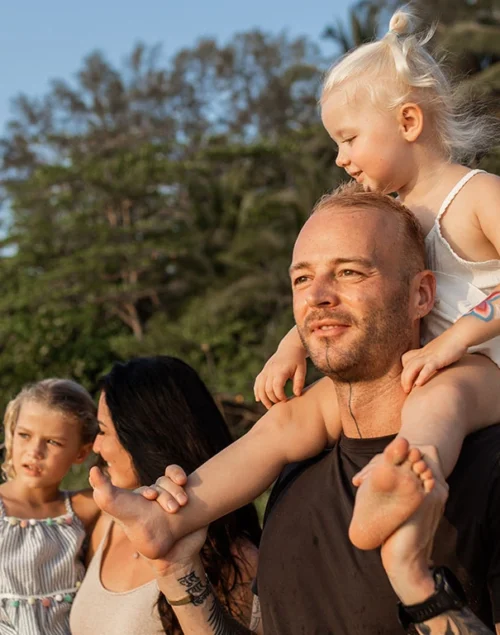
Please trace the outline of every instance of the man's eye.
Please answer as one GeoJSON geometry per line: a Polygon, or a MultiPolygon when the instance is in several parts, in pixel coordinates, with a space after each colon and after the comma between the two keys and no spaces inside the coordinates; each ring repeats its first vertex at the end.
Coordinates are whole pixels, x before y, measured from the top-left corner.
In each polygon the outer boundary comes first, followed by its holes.
{"type": "Polygon", "coordinates": [[[294,286],[301,284],[307,281],[307,276],[300,276],[295,279],[294,280],[293,285],[294,283],[294,286]]]}
{"type": "Polygon", "coordinates": [[[362,275],[358,272],[353,270],[347,269],[343,270],[342,270],[339,275],[343,277],[350,277],[362,275]]]}
{"type": "Polygon", "coordinates": [[[48,442],[48,443],[57,447],[61,447],[61,443],[58,442],[54,440],[50,439],[48,442]]]}

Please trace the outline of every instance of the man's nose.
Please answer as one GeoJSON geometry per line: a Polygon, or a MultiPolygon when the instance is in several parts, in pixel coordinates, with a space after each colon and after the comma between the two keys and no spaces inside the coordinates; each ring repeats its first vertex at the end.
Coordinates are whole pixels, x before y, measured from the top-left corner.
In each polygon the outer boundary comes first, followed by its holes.
{"type": "Polygon", "coordinates": [[[318,307],[337,306],[340,302],[338,291],[336,287],[335,281],[315,280],[309,289],[309,292],[307,296],[307,303],[311,308],[318,307]]]}

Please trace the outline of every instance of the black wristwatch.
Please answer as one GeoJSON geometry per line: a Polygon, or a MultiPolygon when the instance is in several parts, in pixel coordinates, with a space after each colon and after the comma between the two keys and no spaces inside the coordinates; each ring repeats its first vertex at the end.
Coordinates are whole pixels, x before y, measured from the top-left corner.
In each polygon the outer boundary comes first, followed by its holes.
{"type": "Polygon", "coordinates": [[[446,566],[432,569],[433,576],[435,583],[435,593],[423,602],[413,605],[403,605],[400,601],[398,604],[398,615],[400,623],[406,631],[411,624],[418,624],[426,621],[438,616],[447,611],[454,610],[461,610],[466,604],[466,598],[465,593],[460,583],[453,573],[446,566]]]}

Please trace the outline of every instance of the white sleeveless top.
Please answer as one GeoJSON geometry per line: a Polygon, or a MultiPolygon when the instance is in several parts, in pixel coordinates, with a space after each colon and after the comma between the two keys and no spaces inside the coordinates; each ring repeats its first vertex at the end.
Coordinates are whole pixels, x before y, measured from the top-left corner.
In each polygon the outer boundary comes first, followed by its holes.
{"type": "MultiPolygon", "coordinates": [[[[427,343],[442,333],[462,316],[483,301],[500,283],[500,260],[490,260],[482,262],[468,261],[458,256],[442,234],[440,221],[452,202],[468,181],[483,170],[470,170],[455,186],[443,202],[433,226],[426,237],[427,266],[435,273],[437,284],[437,298],[435,306],[432,311],[424,320],[422,335],[422,345],[427,343]]],[[[468,352],[478,352],[490,357],[500,368],[500,336],[480,345],[470,348],[468,352]]],[[[500,204],[500,200],[496,203],[492,200],[492,204],[500,204]]]]}
{"type": "Polygon", "coordinates": [[[69,615],[74,596],[85,572],[84,564],[81,560],[81,551],[85,536],[84,526],[72,509],[70,493],[64,492],[66,514],[54,518],[34,519],[23,519],[7,515],[3,502],[0,497],[0,635],[70,635],[69,615]]]}
{"type": "Polygon", "coordinates": [[[84,579],[73,604],[70,616],[71,635],[165,635],[156,605],[159,595],[156,579],[129,591],[121,592],[108,591],[101,583],[101,568],[103,552],[113,523],[110,522],[104,537],[91,561],[84,579]]]}

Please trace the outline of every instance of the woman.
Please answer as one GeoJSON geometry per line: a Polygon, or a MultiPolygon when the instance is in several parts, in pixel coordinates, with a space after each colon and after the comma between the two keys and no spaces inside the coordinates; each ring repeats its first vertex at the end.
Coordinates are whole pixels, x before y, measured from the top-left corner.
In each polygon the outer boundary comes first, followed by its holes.
{"type": "MultiPolygon", "coordinates": [[[[180,360],[170,357],[137,358],[125,364],[117,363],[102,381],[98,415],[100,430],[93,449],[107,465],[108,474],[114,485],[130,489],[153,483],[163,474],[165,466],[175,462],[189,473],[232,442],[229,431],[209,392],[194,370],[180,360]]],[[[144,633],[182,633],[173,610],[159,591],[154,572],[146,560],[140,557],[121,528],[103,514],[99,517],[91,537],[88,552],[88,571],[74,602],[70,622],[73,635],[88,635],[100,632],[110,635],[138,635],[144,633]]],[[[255,573],[260,529],[255,509],[248,506],[225,517],[210,527],[207,542],[201,553],[202,562],[222,605],[237,618],[247,624],[252,602],[250,583],[255,573]]]]}

